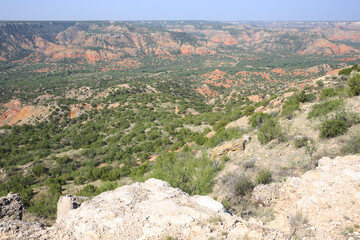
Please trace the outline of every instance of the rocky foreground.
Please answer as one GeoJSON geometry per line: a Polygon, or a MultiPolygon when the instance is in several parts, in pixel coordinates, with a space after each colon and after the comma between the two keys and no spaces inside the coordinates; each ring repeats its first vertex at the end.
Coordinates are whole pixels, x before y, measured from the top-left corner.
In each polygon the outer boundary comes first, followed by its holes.
{"type": "MultiPolygon", "coordinates": [[[[360,239],[360,156],[346,156],[333,159],[327,158],[321,159],[317,168],[297,178],[290,178],[283,184],[276,184],[268,186],[258,186],[254,192],[254,197],[260,203],[274,208],[275,219],[266,225],[256,219],[246,220],[228,213],[220,203],[207,196],[190,196],[178,189],[171,188],[166,182],[155,179],[151,179],[143,183],[136,183],[118,188],[113,191],[103,193],[83,203],[77,208],[69,211],[65,209],[77,207],[71,201],[70,197],[60,198],[58,218],[55,225],[49,228],[37,223],[26,223],[4,215],[0,222],[0,239],[165,239],[169,237],[173,239],[296,239],[360,239]]],[[[5,203],[10,201],[0,199],[0,211],[9,213],[9,209],[5,203]]],[[[11,204],[12,208],[17,205],[11,204]]]]}

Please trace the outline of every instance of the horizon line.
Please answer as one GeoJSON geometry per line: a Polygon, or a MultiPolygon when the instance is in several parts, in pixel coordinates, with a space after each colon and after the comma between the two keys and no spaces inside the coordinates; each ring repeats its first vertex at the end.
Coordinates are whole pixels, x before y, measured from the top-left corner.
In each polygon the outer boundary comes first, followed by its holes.
{"type": "Polygon", "coordinates": [[[360,22],[360,18],[359,20],[206,20],[196,19],[178,20],[174,19],[168,20],[170,19],[158,20],[160,19],[154,20],[149,19],[137,20],[103,20],[105,19],[99,20],[50,20],[52,19],[46,20],[14,20],[0,19],[0,22],[135,22],[146,21],[155,22],[164,21],[162,22],[168,21],[173,22],[182,21],[186,22],[187,21],[195,21],[216,22],[360,22]]]}

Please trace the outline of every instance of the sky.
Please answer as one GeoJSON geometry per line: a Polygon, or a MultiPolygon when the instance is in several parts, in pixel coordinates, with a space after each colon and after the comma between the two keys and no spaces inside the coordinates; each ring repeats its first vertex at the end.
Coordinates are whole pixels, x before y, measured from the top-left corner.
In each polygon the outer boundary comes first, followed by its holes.
{"type": "Polygon", "coordinates": [[[360,0],[216,0],[115,0],[0,0],[0,20],[115,20],[197,20],[230,21],[360,21],[360,0]]]}

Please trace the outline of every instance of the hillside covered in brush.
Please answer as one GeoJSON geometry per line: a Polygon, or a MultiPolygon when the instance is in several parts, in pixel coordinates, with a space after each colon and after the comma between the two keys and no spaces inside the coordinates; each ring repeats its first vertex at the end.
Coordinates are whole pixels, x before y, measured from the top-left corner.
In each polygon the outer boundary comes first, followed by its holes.
{"type": "Polygon", "coordinates": [[[296,177],[315,167],[320,158],[359,153],[360,69],[357,64],[360,49],[359,26],[356,22],[250,22],[156,21],[149,22],[0,22],[0,195],[6,195],[9,191],[21,193],[26,209],[25,219],[37,218],[52,223],[55,218],[57,201],[62,194],[75,194],[91,197],[123,185],[153,178],[161,179],[191,195],[210,195],[217,198],[228,210],[245,218],[256,217],[266,223],[272,220],[272,207],[260,205],[250,196],[257,185],[283,182],[290,177],[296,177]]]}

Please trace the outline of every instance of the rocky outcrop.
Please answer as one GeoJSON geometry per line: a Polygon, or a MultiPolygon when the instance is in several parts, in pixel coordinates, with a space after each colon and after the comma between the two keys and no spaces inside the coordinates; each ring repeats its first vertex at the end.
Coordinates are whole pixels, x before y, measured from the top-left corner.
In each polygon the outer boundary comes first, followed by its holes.
{"type": "Polygon", "coordinates": [[[255,187],[252,193],[253,198],[260,204],[264,206],[269,206],[274,203],[276,202],[276,201],[279,197],[279,193],[281,186],[281,184],[277,183],[278,184],[264,185],[262,184],[255,187]]]}
{"type": "MultiPolygon", "coordinates": [[[[8,221],[0,222],[0,239],[57,239],[61,240],[90,239],[164,239],[169,237],[176,239],[246,239],[286,239],[284,234],[279,231],[275,231],[265,228],[259,221],[247,222],[226,212],[222,204],[207,196],[190,196],[180,190],[170,187],[167,183],[160,180],[151,179],[143,183],[137,183],[119,188],[113,191],[103,193],[86,202],[82,203],[80,207],[69,211],[58,218],[54,226],[47,228],[40,224],[17,221],[8,221]]],[[[71,202],[71,197],[60,198],[60,202],[71,202]]]]}
{"type": "Polygon", "coordinates": [[[28,124],[34,123],[34,121],[38,118],[43,118],[47,117],[50,113],[50,107],[43,106],[39,105],[26,105],[22,104],[19,100],[13,100],[8,103],[4,104],[0,104],[1,109],[0,110],[0,126],[8,125],[21,124],[27,123],[28,124]]]}
{"type": "MultiPolygon", "coordinates": [[[[359,189],[360,177],[360,156],[346,156],[332,159],[326,157],[319,160],[318,167],[314,170],[307,172],[303,176],[290,178],[279,191],[279,199],[274,207],[275,215],[275,220],[271,224],[274,228],[281,229],[289,233],[302,226],[296,226],[294,220],[304,219],[301,224],[307,230],[303,232],[304,235],[298,234],[299,238],[305,237],[306,233],[311,236],[311,239],[344,239],[344,230],[347,228],[352,228],[360,222],[360,193],[359,189]]],[[[355,229],[353,234],[357,239],[360,236],[359,229],[355,229]]]]}
{"type": "MultiPolygon", "coordinates": [[[[113,191],[105,192],[82,204],[78,208],[63,212],[54,226],[47,228],[40,224],[34,223],[27,223],[17,220],[0,220],[0,239],[165,239],[169,237],[176,239],[320,239],[357,239],[360,235],[357,228],[360,214],[360,196],[359,192],[360,170],[360,156],[346,156],[333,159],[327,158],[320,159],[318,168],[306,173],[302,176],[289,178],[284,184],[276,184],[268,186],[261,185],[256,188],[253,194],[258,202],[266,206],[273,206],[275,220],[265,225],[260,221],[253,218],[246,220],[228,213],[220,203],[207,196],[190,196],[178,189],[173,188],[161,180],[151,179],[143,183],[136,183],[118,188],[113,191]]],[[[60,201],[66,200],[71,203],[71,197],[67,196],[60,201]]]]}
{"type": "Polygon", "coordinates": [[[247,116],[243,116],[245,117],[239,118],[239,119],[232,122],[231,122],[225,126],[225,129],[234,128],[246,128],[250,126],[249,123],[249,117],[247,116]]]}
{"type": "Polygon", "coordinates": [[[70,211],[59,218],[54,226],[49,228],[51,239],[165,239],[169,237],[176,239],[205,239],[214,238],[241,239],[251,235],[253,239],[269,239],[268,236],[283,236],[279,233],[248,223],[243,220],[226,212],[222,204],[207,196],[190,196],[178,189],[174,189],[165,182],[155,179],[151,179],[143,183],[137,183],[119,188],[113,191],[103,193],[89,201],[84,202],[79,208],[70,211]]]}
{"type": "Polygon", "coordinates": [[[86,200],[88,200],[88,198],[79,196],[67,195],[60,197],[59,201],[58,199],[57,210],[57,219],[59,219],[66,215],[69,211],[77,208],[80,207],[81,203],[86,200]]]}
{"type": "Polygon", "coordinates": [[[28,239],[35,240],[42,240],[51,239],[47,236],[49,236],[46,226],[42,224],[38,223],[30,222],[26,222],[18,220],[8,220],[6,221],[0,221],[0,239],[3,240],[30,240],[28,239]]]}
{"type": "Polygon", "coordinates": [[[23,204],[21,195],[17,193],[17,194],[10,192],[7,196],[0,198],[0,219],[6,218],[13,219],[21,220],[23,216],[24,206],[23,204]]]}
{"type": "Polygon", "coordinates": [[[220,157],[224,155],[232,152],[236,152],[243,151],[244,149],[244,141],[241,139],[236,139],[224,143],[221,145],[216,147],[212,150],[211,155],[213,157],[220,157]]]}

